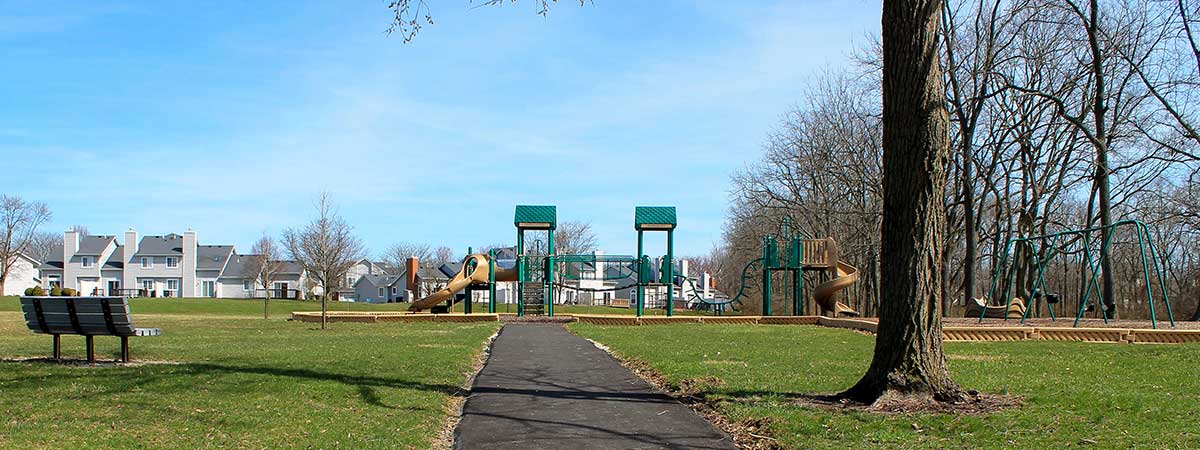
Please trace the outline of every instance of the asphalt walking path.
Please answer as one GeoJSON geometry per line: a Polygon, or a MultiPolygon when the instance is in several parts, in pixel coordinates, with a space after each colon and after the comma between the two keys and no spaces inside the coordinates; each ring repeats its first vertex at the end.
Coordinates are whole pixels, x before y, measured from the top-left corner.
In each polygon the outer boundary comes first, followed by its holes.
{"type": "Polygon", "coordinates": [[[590,342],[572,334],[560,325],[512,323],[505,325],[493,343],[488,361],[476,379],[464,407],[463,417],[455,432],[455,448],[467,450],[482,449],[683,449],[736,449],[731,439],[689,408],[647,383],[590,342]]]}

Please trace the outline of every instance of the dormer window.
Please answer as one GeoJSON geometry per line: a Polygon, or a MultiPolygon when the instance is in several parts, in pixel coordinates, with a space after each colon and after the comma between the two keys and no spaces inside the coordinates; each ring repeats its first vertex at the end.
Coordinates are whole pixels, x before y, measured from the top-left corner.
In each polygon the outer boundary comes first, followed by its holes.
{"type": "Polygon", "coordinates": [[[174,268],[178,267],[178,258],[169,257],[167,258],[166,259],[166,264],[168,268],[174,268]]]}
{"type": "Polygon", "coordinates": [[[81,264],[83,268],[89,268],[93,267],[94,263],[93,259],[90,257],[86,256],[81,258],[81,264]]]}
{"type": "Polygon", "coordinates": [[[151,258],[146,257],[142,257],[141,260],[141,267],[144,268],[151,268],[152,266],[152,262],[151,258]]]}

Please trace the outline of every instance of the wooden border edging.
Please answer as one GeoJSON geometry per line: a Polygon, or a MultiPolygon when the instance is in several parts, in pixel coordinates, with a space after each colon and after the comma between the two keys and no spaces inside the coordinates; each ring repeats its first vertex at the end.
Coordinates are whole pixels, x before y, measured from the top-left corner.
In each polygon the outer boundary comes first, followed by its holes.
{"type": "MultiPolygon", "coordinates": [[[[1158,343],[1163,344],[1200,343],[1200,330],[1104,328],[1028,327],[988,327],[952,326],[943,328],[944,340],[951,342],[1003,342],[1031,340],[1125,343],[1158,343]]],[[[648,316],[584,314],[561,315],[577,321],[601,326],[625,326],[658,325],[681,323],[786,325],[808,325],[855,330],[875,334],[878,328],[877,323],[868,320],[848,318],[832,318],[821,316],[648,316]]],[[[502,315],[514,316],[510,314],[431,314],[427,313],[342,311],[327,313],[328,322],[365,323],[399,323],[422,322],[462,323],[499,321],[502,315]]],[[[292,312],[292,319],[304,322],[321,322],[320,312],[292,312]]]]}

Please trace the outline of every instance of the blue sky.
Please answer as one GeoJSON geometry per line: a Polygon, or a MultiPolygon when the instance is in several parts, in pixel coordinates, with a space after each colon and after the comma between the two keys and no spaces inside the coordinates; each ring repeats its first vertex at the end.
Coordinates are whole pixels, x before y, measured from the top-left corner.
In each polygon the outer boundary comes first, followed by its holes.
{"type": "MultiPolygon", "coordinates": [[[[533,1],[477,9],[467,0],[432,1],[434,20],[410,45],[384,34],[390,16],[382,0],[323,2],[76,2],[0,1],[0,166],[4,167],[0,192],[49,203],[54,213],[52,232],[82,223],[96,234],[119,234],[130,226],[150,235],[196,229],[203,244],[235,244],[245,252],[256,237],[306,222],[316,193],[328,189],[369,249],[379,252],[397,240],[455,247],[514,241],[512,215],[515,204],[557,204],[560,220],[590,220],[604,250],[633,253],[632,208],[637,205],[678,206],[677,254],[705,253],[720,237],[731,173],[757,158],[763,139],[784,111],[798,103],[805,83],[822,70],[843,65],[854,44],[879,28],[879,1],[597,1],[584,7],[561,1],[546,17],[536,16],[533,1]]],[[[657,237],[647,253],[662,252],[657,237]]]]}

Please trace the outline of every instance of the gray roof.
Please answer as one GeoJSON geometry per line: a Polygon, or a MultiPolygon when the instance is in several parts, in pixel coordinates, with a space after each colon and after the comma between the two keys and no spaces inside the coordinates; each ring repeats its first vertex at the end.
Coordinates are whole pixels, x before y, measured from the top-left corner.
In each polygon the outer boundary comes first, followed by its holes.
{"type": "Polygon", "coordinates": [[[368,282],[377,287],[386,286],[390,286],[403,279],[403,277],[398,276],[366,274],[361,278],[360,282],[368,282]]]}
{"type": "Polygon", "coordinates": [[[42,262],[39,268],[42,269],[63,269],[64,265],[62,260],[63,252],[62,244],[60,243],[54,246],[46,260],[42,262]]]}
{"type": "Polygon", "coordinates": [[[225,266],[233,251],[233,246],[225,245],[199,245],[197,248],[197,270],[220,270],[225,266]]]}
{"type": "MultiPolygon", "coordinates": [[[[258,256],[253,254],[245,255],[241,255],[233,254],[220,277],[233,278],[254,278],[253,267],[254,258],[258,256]]],[[[298,261],[279,261],[281,265],[278,275],[298,275],[304,272],[298,261]]]]}
{"type": "Polygon", "coordinates": [[[175,234],[170,234],[165,236],[146,236],[142,238],[138,247],[138,251],[134,255],[134,257],[149,256],[182,256],[182,236],[175,234]]]}
{"type": "Polygon", "coordinates": [[[115,236],[84,236],[80,239],[79,248],[75,255],[92,256],[100,256],[110,243],[115,240],[115,236]]]}
{"type": "Polygon", "coordinates": [[[448,262],[441,265],[439,269],[447,278],[452,277],[459,273],[462,269],[463,265],[462,263],[452,263],[448,262]]]}
{"type": "Polygon", "coordinates": [[[418,267],[417,276],[423,280],[446,280],[450,278],[440,270],[435,268],[424,266],[418,267]]]}
{"type": "Polygon", "coordinates": [[[124,265],[123,258],[124,251],[124,246],[118,245],[114,251],[103,265],[102,269],[123,269],[124,265]]]}

